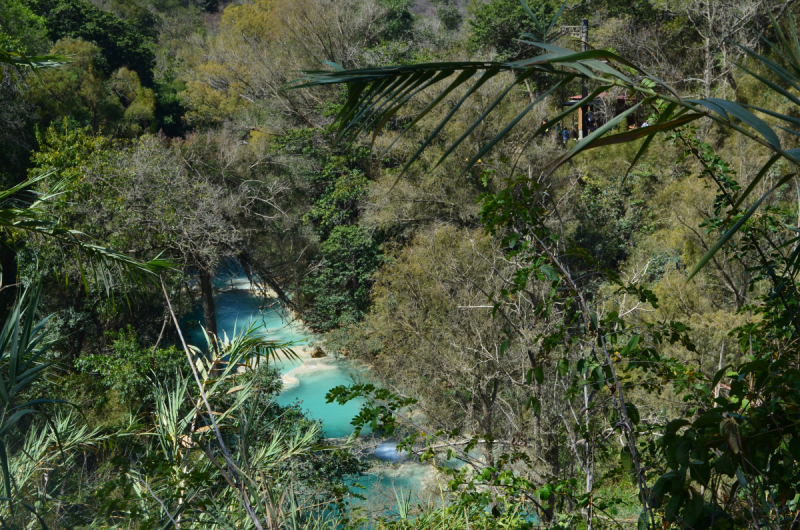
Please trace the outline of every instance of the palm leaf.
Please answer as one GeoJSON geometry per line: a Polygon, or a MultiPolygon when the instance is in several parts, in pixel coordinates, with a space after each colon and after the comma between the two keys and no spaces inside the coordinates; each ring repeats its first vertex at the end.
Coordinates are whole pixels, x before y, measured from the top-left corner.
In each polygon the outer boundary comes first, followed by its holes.
{"type": "Polygon", "coordinates": [[[23,76],[28,70],[38,76],[40,70],[58,67],[66,63],[67,58],[59,55],[55,55],[27,56],[23,54],[8,51],[0,48],[0,82],[2,82],[5,70],[4,65],[8,67],[12,76],[16,75],[23,76]]]}
{"type": "MultiPolygon", "coordinates": [[[[692,121],[706,117],[759,143],[772,151],[769,161],[749,184],[737,202],[737,207],[745,200],[772,166],[781,158],[800,165],[800,151],[783,149],[779,138],[772,126],[752,112],[748,108],[776,118],[793,126],[800,126],[800,119],[765,109],[750,107],[719,98],[697,99],[683,99],[676,90],[641,67],[609,50],[574,51],[546,42],[547,33],[554,27],[552,21],[546,29],[524,0],[519,1],[540,34],[522,34],[523,42],[541,48],[546,54],[511,62],[446,62],[361,69],[357,70],[311,71],[287,86],[292,88],[348,84],[349,98],[338,118],[341,131],[345,131],[361,118],[375,112],[375,101],[383,102],[378,115],[376,135],[386,119],[413,98],[391,98],[388,90],[397,80],[422,71],[452,74],[470,69],[482,74],[408,160],[403,173],[435,139],[467,98],[474,96],[477,87],[489,79],[508,71],[522,78],[538,73],[555,77],[563,82],[574,77],[601,86],[620,86],[644,100],[608,122],[544,168],[544,173],[549,174],[585,150],[645,138],[629,167],[634,166],[651,144],[655,134],[676,129],[692,121]],[[659,102],[666,102],[667,108],[657,122],[649,127],[614,135],[613,127],[645,102],[659,102]],[[645,78],[640,83],[626,71],[645,78]]],[[[773,44],[762,37],[770,49],[787,64],[787,68],[746,47],[739,45],[753,60],[770,71],[795,90],[800,91],[800,45],[794,21],[790,15],[789,36],[772,20],[779,43],[773,44]]],[[[496,135],[478,150],[468,164],[468,168],[498,144],[531,109],[529,104],[496,135]]],[[[772,190],[756,202],[704,257],[690,277],[733,235],[772,190]]],[[[437,166],[483,121],[512,88],[513,83],[455,142],[448,145],[437,166]]],[[[778,84],[744,67],[739,66],[760,83],[800,107],[800,98],[778,84]]],[[[445,99],[441,94],[412,119],[412,126],[445,99]]],[[[573,108],[562,112],[544,128],[578,109],[573,108]]],[[[526,143],[523,149],[542,132],[541,126],[526,143]]],[[[786,127],[779,127],[796,136],[800,136],[800,132],[786,127]]],[[[564,9],[563,4],[556,19],[564,9]]]]}

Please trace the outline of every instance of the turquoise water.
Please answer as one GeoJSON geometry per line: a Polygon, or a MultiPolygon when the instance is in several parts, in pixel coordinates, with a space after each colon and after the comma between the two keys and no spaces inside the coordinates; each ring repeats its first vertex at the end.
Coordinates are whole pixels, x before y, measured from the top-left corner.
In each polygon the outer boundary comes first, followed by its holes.
{"type": "MultiPolygon", "coordinates": [[[[351,384],[354,377],[363,377],[365,372],[349,361],[326,358],[321,361],[314,359],[280,362],[280,372],[285,375],[298,368],[291,376],[297,378],[298,384],[287,385],[275,400],[283,406],[297,404],[310,416],[323,422],[323,435],[330,438],[347,438],[353,431],[352,418],[358,414],[362,402],[352,401],[344,405],[326,402],[325,396],[333,387],[351,384]]],[[[257,324],[257,333],[277,341],[302,346],[307,345],[312,337],[302,326],[292,322],[290,317],[275,299],[266,303],[250,291],[250,281],[240,276],[232,278],[222,274],[214,280],[217,323],[220,335],[227,333],[229,337],[253,324],[257,324]]],[[[364,488],[355,488],[373,506],[385,505],[385,509],[391,510],[395,502],[395,492],[417,491],[422,481],[431,474],[429,466],[409,461],[394,451],[392,442],[386,441],[378,446],[373,456],[381,460],[401,464],[376,470],[354,482],[364,488]]],[[[199,325],[203,323],[202,307],[197,308],[185,318],[187,342],[197,346],[204,346],[205,340],[199,325]]],[[[363,435],[370,431],[365,429],[363,435]]]]}
{"type": "MultiPolygon", "coordinates": [[[[263,300],[245,288],[236,288],[218,292],[215,296],[215,305],[218,329],[219,334],[227,333],[229,337],[253,324],[258,326],[257,333],[283,343],[293,342],[300,346],[307,343],[308,335],[299,325],[290,323],[285,313],[276,300],[269,300],[266,305],[263,300]]],[[[187,339],[190,343],[199,346],[205,346],[205,340],[200,326],[203,322],[203,316],[202,307],[198,307],[186,317],[185,321],[192,321],[192,325],[188,326],[187,339]]]]}
{"type": "MultiPolygon", "coordinates": [[[[297,376],[300,382],[297,386],[286,388],[275,400],[281,405],[290,405],[296,402],[313,417],[322,421],[324,435],[329,438],[345,438],[353,432],[352,418],[358,414],[361,402],[351,401],[344,405],[326,402],[325,396],[330,389],[340,385],[349,385],[352,381],[351,375],[357,375],[350,362],[340,361],[317,371],[305,371],[297,376]]],[[[318,365],[312,360],[308,360],[305,365],[313,367],[318,365]]],[[[294,363],[287,363],[290,370],[294,363]]]]}

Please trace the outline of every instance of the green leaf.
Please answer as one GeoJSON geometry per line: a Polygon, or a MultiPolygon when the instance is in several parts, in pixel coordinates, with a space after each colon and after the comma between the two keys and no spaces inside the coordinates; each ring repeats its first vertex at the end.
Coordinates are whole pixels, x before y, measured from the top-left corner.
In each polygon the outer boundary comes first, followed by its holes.
{"type": "Polygon", "coordinates": [[[649,522],[649,514],[647,510],[643,510],[639,515],[637,522],[637,530],[649,530],[650,527],[649,522]]]}
{"type": "Polygon", "coordinates": [[[790,441],[788,445],[789,450],[796,463],[797,462],[800,462],[800,435],[794,435],[790,441]]]}
{"type": "MultiPolygon", "coordinates": [[[[659,130],[647,135],[642,145],[632,160],[623,178],[622,184],[625,183],[628,176],[633,169],[640,158],[647,150],[655,135],[659,130]]],[[[678,105],[674,102],[671,102],[664,110],[659,117],[658,121],[652,126],[657,127],[665,123],[674,112],[678,105]]]]}
{"type": "Polygon", "coordinates": [[[541,414],[541,404],[539,400],[534,396],[530,396],[526,402],[526,409],[531,410],[537,415],[541,414]]]}
{"type": "Polygon", "coordinates": [[[691,424],[696,429],[701,429],[714,426],[718,428],[720,423],[723,418],[721,412],[712,410],[701,415],[691,424]]]}
{"type": "Polygon", "coordinates": [[[638,409],[634,404],[630,403],[626,403],[626,410],[628,417],[633,424],[634,425],[638,425],[640,421],[640,415],[638,409]]]}
{"type": "Polygon", "coordinates": [[[698,520],[699,520],[703,513],[704,504],[702,495],[697,494],[692,494],[691,499],[686,504],[684,511],[684,522],[689,528],[693,527],[698,520]]]}
{"type": "Polygon", "coordinates": [[[631,452],[629,447],[626,446],[622,448],[620,455],[622,466],[624,470],[629,471],[633,469],[633,461],[631,452]]]}
{"type": "Polygon", "coordinates": [[[718,98],[709,98],[709,100],[715,103],[737,118],[757,131],[776,149],[781,149],[780,139],[768,124],[753,114],[737,104],[729,101],[718,98]]]}
{"type": "Polygon", "coordinates": [[[677,518],[686,493],[683,489],[679,491],[674,493],[673,494],[667,506],[665,513],[665,519],[669,522],[675,522],[677,518]]]}
{"type": "Polygon", "coordinates": [[[538,384],[543,384],[544,380],[544,375],[543,370],[541,365],[539,365],[534,368],[534,376],[538,384]]]}
{"type": "Polygon", "coordinates": [[[709,487],[711,475],[711,468],[709,462],[699,462],[695,461],[690,463],[690,468],[691,476],[699,483],[705,487],[709,487]]]}
{"type": "Polygon", "coordinates": [[[543,501],[548,501],[551,495],[550,486],[546,484],[538,491],[540,499],[543,501]]]}
{"type": "MultiPolygon", "coordinates": [[[[416,116],[392,142],[383,152],[382,156],[391,149],[400,138],[430,112],[434,108],[448,95],[459,86],[475,75],[477,70],[473,68],[471,69],[466,69],[460,73],[452,83],[444,90],[416,116]]],[[[424,148],[430,143],[430,139],[420,147],[418,151],[412,159],[415,160],[424,148]]],[[[406,168],[409,167],[407,163],[406,168]]]]}
{"type": "MultiPolygon", "coordinates": [[[[770,88],[777,93],[783,96],[796,105],[800,105],[800,99],[789,91],[766,78],[753,72],[741,65],[736,65],[741,69],[748,74],[770,88]]],[[[764,112],[779,117],[778,113],[773,113],[774,111],[767,112],[762,110],[764,112]]],[[[781,117],[780,119],[785,119],[781,117]]]]}
{"type": "Polygon", "coordinates": [[[546,264],[543,265],[538,268],[544,275],[548,280],[555,282],[559,280],[560,278],[557,271],[552,267],[546,264]]]}
{"type": "MultiPolygon", "coordinates": [[[[532,69],[525,72],[521,75],[500,94],[493,102],[464,132],[456,141],[452,143],[438,161],[434,167],[438,167],[480,124],[484,122],[485,118],[489,115],[514,87],[518,86],[522,82],[536,72],[532,69]]],[[[431,140],[442,128],[438,128],[429,137],[431,140]]],[[[552,93],[553,89],[550,89],[546,94],[552,93]]],[[[427,143],[423,143],[423,147],[427,145],[427,143]]],[[[540,97],[537,102],[544,98],[540,97]]],[[[412,157],[411,162],[416,158],[412,157]]],[[[406,163],[406,168],[410,165],[406,163]]]]}
{"type": "Polygon", "coordinates": [[[729,367],[729,365],[726,365],[721,369],[716,372],[714,377],[712,381],[711,388],[716,388],[717,385],[725,374],[729,367]]]}
{"type": "Polygon", "coordinates": [[[669,422],[666,427],[666,432],[671,433],[675,433],[682,427],[690,425],[690,421],[683,419],[677,419],[669,422]]]}
{"type": "Polygon", "coordinates": [[[21,504],[35,516],[40,525],[44,530],[48,530],[48,527],[43,519],[36,509],[32,506],[26,502],[20,501],[21,504]]]}
{"type": "Polygon", "coordinates": [[[558,372],[561,376],[562,377],[566,377],[567,374],[569,369],[569,362],[567,359],[563,358],[558,360],[557,367],[558,372]]]}
{"type": "Polygon", "coordinates": [[[780,159],[782,155],[776,154],[767,161],[740,196],[732,208],[732,211],[736,211],[742,203],[750,194],[756,186],[768,172],[771,167],[780,159]]]}
{"type": "MultiPolygon", "coordinates": [[[[800,85],[796,82],[797,78],[784,68],[776,63],[752,50],[737,43],[733,43],[737,46],[751,56],[756,59],[757,64],[766,66],[787,83],[797,90],[800,90],[800,85]]],[[[765,83],[769,86],[774,89],[773,83],[765,83]]],[[[772,47],[768,41],[766,42],[772,47]]],[[[752,75],[752,72],[747,71],[752,75]]]]}
{"type": "Polygon", "coordinates": [[[642,338],[640,335],[633,335],[629,340],[625,348],[628,353],[633,352],[639,343],[641,342],[642,338]]]}
{"type": "Polygon", "coordinates": [[[742,487],[747,487],[747,481],[745,477],[740,468],[737,467],[736,471],[736,475],[742,487]]]}

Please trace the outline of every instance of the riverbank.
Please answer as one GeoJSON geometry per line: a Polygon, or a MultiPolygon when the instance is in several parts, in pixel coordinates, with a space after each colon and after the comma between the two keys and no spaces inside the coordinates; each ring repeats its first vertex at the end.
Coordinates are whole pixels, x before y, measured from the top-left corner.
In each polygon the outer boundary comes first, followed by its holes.
{"type": "Polygon", "coordinates": [[[312,373],[337,369],[337,363],[343,362],[343,359],[328,356],[320,357],[314,357],[313,352],[316,348],[309,346],[296,346],[289,348],[297,358],[291,361],[282,359],[281,364],[284,369],[288,368],[288,371],[282,374],[282,379],[284,390],[296,387],[300,384],[300,378],[304,375],[312,373]]]}
{"type": "MultiPolygon", "coordinates": [[[[259,333],[280,341],[295,343],[287,349],[292,352],[292,359],[287,359],[282,352],[278,352],[279,361],[269,360],[270,364],[279,368],[284,389],[275,398],[277,403],[284,406],[297,405],[311,417],[322,421],[324,436],[333,444],[343,444],[353,433],[352,419],[359,414],[362,402],[356,399],[344,405],[328,403],[325,397],[333,387],[347,385],[369,373],[370,366],[339,356],[319,356],[319,337],[315,337],[298,316],[281,307],[277,299],[264,299],[263,285],[255,285],[245,278],[221,278],[215,285],[215,300],[217,304],[219,329],[228,333],[251,324],[257,325],[259,333]]],[[[376,464],[365,475],[354,480],[366,489],[367,504],[374,508],[386,504],[382,509],[390,509],[395,500],[394,491],[413,491],[417,499],[423,491],[437,490],[437,475],[433,467],[396,453],[392,442],[373,435],[366,428],[352,448],[359,457],[371,460],[376,464]]]]}

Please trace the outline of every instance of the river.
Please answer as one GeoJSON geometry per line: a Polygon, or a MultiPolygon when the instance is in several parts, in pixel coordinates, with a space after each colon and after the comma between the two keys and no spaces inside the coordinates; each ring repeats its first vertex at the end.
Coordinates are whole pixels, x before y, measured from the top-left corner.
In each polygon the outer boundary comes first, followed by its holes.
{"type": "MultiPolygon", "coordinates": [[[[275,400],[282,405],[299,404],[308,416],[322,422],[324,435],[328,438],[343,439],[352,434],[351,420],[358,413],[361,403],[354,401],[344,405],[326,402],[325,395],[334,387],[351,383],[354,377],[363,378],[368,376],[368,370],[353,361],[328,357],[316,359],[306,357],[298,361],[280,361],[280,367],[285,387],[275,400]]],[[[310,346],[315,339],[300,322],[294,321],[274,299],[265,305],[263,300],[253,293],[249,280],[241,275],[232,277],[221,273],[214,281],[218,333],[230,336],[255,323],[258,332],[278,342],[292,342],[300,346],[310,346]]],[[[374,450],[366,458],[380,461],[368,474],[355,480],[357,486],[354,490],[366,497],[365,509],[376,511],[392,508],[395,502],[395,490],[419,499],[423,486],[435,482],[431,466],[412,461],[397,453],[392,442],[374,440],[374,450]]],[[[199,346],[205,343],[200,326],[187,326],[186,333],[189,342],[199,346]]],[[[202,322],[202,308],[198,308],[183,322],[202,322]]]]}

